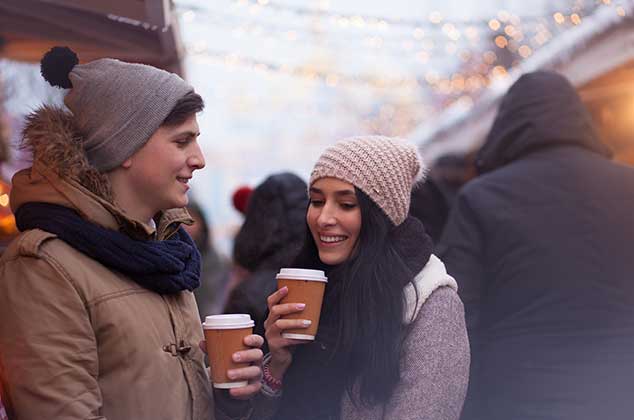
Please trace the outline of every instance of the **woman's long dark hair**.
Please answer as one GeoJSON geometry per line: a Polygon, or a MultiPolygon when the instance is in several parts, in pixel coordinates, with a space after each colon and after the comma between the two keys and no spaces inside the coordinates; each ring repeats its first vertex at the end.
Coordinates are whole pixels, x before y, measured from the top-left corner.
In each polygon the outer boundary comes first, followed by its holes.
{"type": "Polygon", "coordinates": [[[392,222],[367,195],[355,187],[356,194],[361,212],[362,222],[357,245],[353,255],[345,262],[336,266],[325,266],[319,259],[316,245],[309,232],[304,246],[296,261],[296,266],[323,269],[327,272],[328,282],[322,316],[334,316],[339,331],[335,349],[336,357],[351,368],[346,372],[346,389],[352,399],[354,386],[358,381],[360,401],[355,401],[370,406],[388,401],[400,380],[400,360],[405,329],[403,324],[404,302],[403,287],[412,281],[416,273],[412,273],[397,251],[391,234],[395,228],[392,222]]]}

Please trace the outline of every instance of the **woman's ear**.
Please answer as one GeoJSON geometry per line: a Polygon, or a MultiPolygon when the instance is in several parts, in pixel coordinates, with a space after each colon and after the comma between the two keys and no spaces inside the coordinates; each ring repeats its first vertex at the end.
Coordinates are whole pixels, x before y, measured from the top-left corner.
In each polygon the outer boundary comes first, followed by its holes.
{"type": "Polygon", "coordinates": [[[121,168],[122,167],[126,169],[129,169],[131,167],[132,163],[132,157],[131,157],[127,159],[121,164],[121,168]]]}

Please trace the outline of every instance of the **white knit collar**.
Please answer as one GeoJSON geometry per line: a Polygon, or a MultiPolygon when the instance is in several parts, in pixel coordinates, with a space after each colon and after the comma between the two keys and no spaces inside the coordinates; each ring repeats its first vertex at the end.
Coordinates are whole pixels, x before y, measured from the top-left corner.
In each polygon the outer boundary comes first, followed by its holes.
{"type": "Polygon", "coordinates": [[[415,320],[424,303],[437,288],[445,286],[450,287],[457,292],[457,283],[446,271],[444,263],[439,258],[432,254],[429,260],[420,273],[414,279],[413,283],[406,285],[404,289],[405,301],[404,318],[403,322],[408,325],[415,320]]]}

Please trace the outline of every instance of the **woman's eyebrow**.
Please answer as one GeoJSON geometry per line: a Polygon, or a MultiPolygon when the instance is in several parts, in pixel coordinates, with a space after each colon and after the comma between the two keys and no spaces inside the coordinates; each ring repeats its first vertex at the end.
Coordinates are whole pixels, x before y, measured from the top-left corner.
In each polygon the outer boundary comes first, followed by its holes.
{"type": "MultiPolygon", "coordinates": [[[[352,195],[353,197],[355,194],[354,190],[347,189],[345,190],[339,190],[334,192],[335,195],[340,196],[348,196],[352,195]]],[[[317,188],[313,187],[309,188],[309,192],[317,194],[323,194],[323,191],[317,188]]]]}
{"type": "Polygon", "coordinates": [[[340,196],[355,196],[355,192],[352,190],[340,190],[335,192],[335,195],[340,196]]]}

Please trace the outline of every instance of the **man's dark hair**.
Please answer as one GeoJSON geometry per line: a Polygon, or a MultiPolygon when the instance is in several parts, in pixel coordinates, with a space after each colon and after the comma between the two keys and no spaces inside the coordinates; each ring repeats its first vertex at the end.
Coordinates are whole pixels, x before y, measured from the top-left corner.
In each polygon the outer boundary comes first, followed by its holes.
{"type": "Polygon", "coordinates": [[[176,103],[174,107],[165,119],[161,125],[164,126],[176,126],[182,124],[189,118],[204,109],[204,102],[201,96],[193,91],[191,91],[185,95],[176,103]]]}

